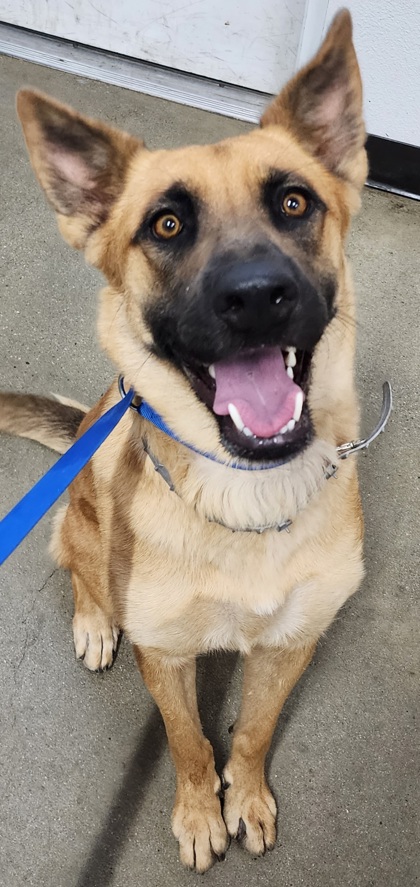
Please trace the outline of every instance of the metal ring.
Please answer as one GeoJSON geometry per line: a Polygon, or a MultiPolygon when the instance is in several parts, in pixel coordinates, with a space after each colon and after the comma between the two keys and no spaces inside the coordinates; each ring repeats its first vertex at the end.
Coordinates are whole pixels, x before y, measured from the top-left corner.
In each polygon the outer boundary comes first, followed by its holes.
{"type": "MultiPolygon", "coordinates": [[[[134,394],[133,398],[130,404],[129,408],[137,412],[139,411],[139,408],[142,402],[142,398],[138,395],[134,394]]],[[[123,376],[119,374],[118,381],[118,387],[120,395],[123,400],[127,393],[125,389],[124,384],[123,376]]]]}

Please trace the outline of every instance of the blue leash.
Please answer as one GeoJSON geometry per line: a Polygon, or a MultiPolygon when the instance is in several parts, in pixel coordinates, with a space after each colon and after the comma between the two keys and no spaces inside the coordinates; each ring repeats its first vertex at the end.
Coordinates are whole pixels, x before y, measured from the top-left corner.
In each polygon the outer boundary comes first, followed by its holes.
{"type": "Polygon", "coordinates": [[[122,400],[110,409],[72,445],[34,486],[0,522],[0,566],[4,562],[66,489],[112,431],[130,406],[134,393],[130,388],[122,400]]]}
{"type": "MultiPolygon", "coordinates": [[[[118,381],[122,400],[110,409],[69,448],[49,470],[0,522],[0,566],[7,559],[62,494],[108,436],[130,406],[144,418],[173,439],[199,454],[221,464],[226,464],[211,454],[202,451],[177,437],[160,415],[143,399],[138,406],[133,405],[134,390],[125,391],[121,375],[118,381]]],[[[255,469],[254,466],[244,466],[238,463],[228,463],[229,467],[245,470],[255,469]]],[[[277,467],[273,464],[262,467],[266,468],[277,467]]]]}

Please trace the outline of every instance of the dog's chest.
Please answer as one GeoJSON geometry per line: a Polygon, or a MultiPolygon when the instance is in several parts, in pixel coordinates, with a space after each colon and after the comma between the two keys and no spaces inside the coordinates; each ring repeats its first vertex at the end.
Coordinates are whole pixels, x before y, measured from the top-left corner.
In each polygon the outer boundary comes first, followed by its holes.
{"type": "Polygon", "coordinates": [[[120,522],[125,529],[116,547],[115,523],[107,529],[113,550],[114,580],[113,593],[117,595],[121,624],[131,641],[141,646],[160,648],[175,656],[193,655],[219,649],[230,649],[245,653],[258,644],[280,646],[310,633],[310,615],[314,599],[319,595],[318,583],[314,578],[314,560],[319,574],[324,556],[323,536],[327,503],[323,504],[325,494],[296,518],[290,533],[269,530],[261,534],[253,532],[234,532],[202,518],[178,496],[169,492],[162,483],[148,486],[144,482],[133,497],[130,509],[121,515],[120,522]],[[314,537],[314,521],[318,530],[314,537]]]}
{"type": "Polygon", "coordinates": [[[174,655],[200,654],[219,649],[237,650],[245,654],[258,643],[277,643],[301,630],[302,616],[295,604],[293,592],[289,593],[290,583],[278,534],[256,546],[252,538],[240,545],[229,533],[224,547],[209,544],[206,551],[194,550],[194,540],[181,552],[163,551],[145,554],[145,548],[140,543],[126,598],[124,627],[132,642],[145,646],[158,647],[174,655]]]}

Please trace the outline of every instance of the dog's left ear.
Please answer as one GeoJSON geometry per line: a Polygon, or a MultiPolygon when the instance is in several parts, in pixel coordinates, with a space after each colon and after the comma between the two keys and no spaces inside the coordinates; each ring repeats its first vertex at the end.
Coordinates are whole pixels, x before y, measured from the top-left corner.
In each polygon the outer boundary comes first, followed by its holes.
{"type": "Polygon", "coordinates": [[[113,205],[123,190],[130,161],[139,150],[144,149],[143,143],[130,135],[100,122],[83,116],[72,109],[37,91],[24,89],[17,95],[17,111],[22,125],[31,162],[39,182],[57,215],[60,230],[64,238],[75,248],[84,248],[91,233],[107,219],[113,205]]]}
{"type": "Polygon", "coordinates": [[[360,74],[352,39],[352,24],[349,12],[343,9],[335,17],[320,49],[312,61],[297,73],[268,108],[261,119],[261,126],[282,125],[292,134],[331,171],[343,177],[358,187],[362,186],[366,175],[365,134],[362,110],[362,88],[360,74]]]}

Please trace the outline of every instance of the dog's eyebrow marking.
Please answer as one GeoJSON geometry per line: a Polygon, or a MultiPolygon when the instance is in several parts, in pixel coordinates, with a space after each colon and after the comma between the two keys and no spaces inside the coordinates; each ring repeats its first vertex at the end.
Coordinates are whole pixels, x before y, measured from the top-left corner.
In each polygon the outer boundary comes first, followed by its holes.
{"type": "Polygon", "coordinates": [[[182,182],[176,182],[163,192],[155,197],[154,206],[155,207],[159,208],[168,204],[178,203],[182,203],[186,201],[195,201],[197,198],[195,194],[182,182]]]}
{"type": "MultiPolygon", "coordinates": [[[[276,185],[286,185],[292,181],[292,173],[272,167],[267,170],[262,181],[263,186],[276,185]]],[[[299,178],[300,181],[300,175],[299,178]]]]}
{"type": "Polygon", "coordinates": [[[325,206],[325,205],[311,184],[301,174],[299,170],[292,170],[286,171],[272,168],[268,170],[262,183],[264,188],[283,186],[288,187],[301,187],[307,190],[320,205],[325,206]]]}

